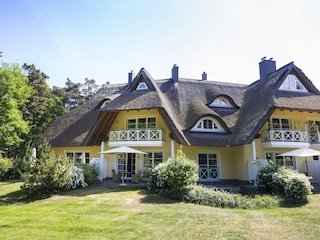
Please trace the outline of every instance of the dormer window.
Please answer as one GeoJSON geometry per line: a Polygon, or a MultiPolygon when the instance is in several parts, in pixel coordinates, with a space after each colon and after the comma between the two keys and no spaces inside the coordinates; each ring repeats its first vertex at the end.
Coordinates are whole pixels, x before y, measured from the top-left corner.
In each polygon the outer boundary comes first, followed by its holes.
{"type": "Polygon", "coordinates": [[[292,74],[289,74],[284,81],[280,87],[279,90],[296,91],[307,92],[306,88],[304,86],[296,76],[292,74]]]}
{"type": "Polygon", "coordinates": [[[192,127],[190,131],[207,132],[225,132],[225,131],[222,127],[220,123],[215,119],[214,118],[210,118],[206,117],[201,119],[192,127]]]}
{"type": "Polygon", "coordinates": [[[214,101],[209,104],[209,106],[214,107],[219,107],[232,108],[234,107],[226,97],[223,97],[221,96],[216,98],[215,97],[214,101]]]}
{"type": "Polygon", "coordinates": [[[137,87],[136,90],[144,90],[148,89],[148,87],[146,83],[144,82],[140,82],[137,87]]]}
{"type": "Polygon", "coordinates": [[[103,100],[100,106],[100,109],[102,109],[110,102],[112,101],[110,99],[106,99],[104,100],[103,100]]]}

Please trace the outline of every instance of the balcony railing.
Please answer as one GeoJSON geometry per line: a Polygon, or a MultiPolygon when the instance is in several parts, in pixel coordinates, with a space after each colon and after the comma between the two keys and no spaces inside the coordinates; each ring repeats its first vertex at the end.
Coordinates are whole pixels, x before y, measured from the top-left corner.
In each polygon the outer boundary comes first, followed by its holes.
{"type": "Polygon", "coordinates": [[[110,131],[109,144],[114,145],[114,146],[120,144],[137,145],[147,144],[148,145],[162,145],[163,137],[163,130],[159,129],[128,129],[124,130],[118,130],[110,131]]]}
{"type": "Polygon", "coordinates": [[[261,139],[262,137],[262,142],[268,142],[272,141],[277,142],[308,142],[308,133],[305,131],[296,130],[292,129],[272,129],[268,130],[263,130],[262,132],[261,139]]]}

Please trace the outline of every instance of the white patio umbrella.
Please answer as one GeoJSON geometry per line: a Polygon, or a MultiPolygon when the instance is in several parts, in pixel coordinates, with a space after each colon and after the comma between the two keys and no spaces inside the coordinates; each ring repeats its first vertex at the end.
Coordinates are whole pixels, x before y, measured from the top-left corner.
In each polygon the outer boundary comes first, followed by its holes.
{"type": "Polygon", "coordinates": [[[119,147],[108,150],[101,152],[100,153],[106,154],[123,153],[133,153],[144,154],[148,154],[146,153],[133,148],[125,146],[120,146],[122,147],[119,147]]]}
{"type": "MultiPolygon", "coordinates": [[[[130,147],[125,146],[122,146],[115,148],[101,152],[99,153],[108,154],[124,154],[129,153],[144,154],[148,154],[148,153],[141,151],[138,150],[130,147]]],[[[124,182],[125,177],[123,172],[122,177],[122,181],[121,185],[127,185],[124,182]]],[[[125,163],[126,169],[127,167],[127,158],[125,163]]]]}
{"type": "Polygon", "coordinates": [[[319,151],[305,147],[306,148],[301,148],[290,151],[285,153],[279,154],[276,156],[289,156],[304,157],[315,156],[320,155],[320,151],[319,151]]]}
{"type": "Polygon", "coordinates": [[[305,159],[306,172],[307,170],[308,172],[308,168],[307,161],[306,157],[313,156],[318,156],[320,155],[320,151],[319,151],[312,149],[311,149],[307,147],[303,147],[305,148],[301,148],[297,149],[287,152],[280,154],[276,155],[279,156],[287,156],[304,157],[305,159]]]}

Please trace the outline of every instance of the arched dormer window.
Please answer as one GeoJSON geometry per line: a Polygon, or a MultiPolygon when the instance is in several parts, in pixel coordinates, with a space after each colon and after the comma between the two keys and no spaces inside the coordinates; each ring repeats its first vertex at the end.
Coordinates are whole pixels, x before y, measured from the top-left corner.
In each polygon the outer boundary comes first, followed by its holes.
{"type": "Polygon", "coordinates": [[[231,103],[226,97],[220,96],[216,98],[208,105],[211,107],[219,107],[230,108],[234,108],[234,107],[231,103]]]}
{"type": "Polygon", "coordinates": [[[100,103],[100,107],[98,108],[102,109],[110,102],[112,101],[109,99],[105,99],[100,103]]]}
{"type": "Polygon", "coordinates": [[[192,127],[190,131],[205,132],[225,132],[225,131],[221,125],[216,119],[209,117],[206,117],[202,118],[192,127]]]}

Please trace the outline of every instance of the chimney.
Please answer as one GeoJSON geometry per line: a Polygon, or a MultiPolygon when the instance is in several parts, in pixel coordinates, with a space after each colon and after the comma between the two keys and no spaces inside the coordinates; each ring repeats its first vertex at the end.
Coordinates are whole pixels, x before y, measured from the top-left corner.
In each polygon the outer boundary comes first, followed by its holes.
{"type": "Polygon", "coordinates": [[[179,76],[178,72],[179,68],[176,64],[174,64],[172,70],[172,78],[173,82],[178,82],[179,76]]]}
{"type": "Polygon", "coordinates": [[[129,86],[132,82],[133,78],[133,70],[130,70],[132,71],[128,73],[128,84],[129,86]]]}
{"type": "Polygon", "coordinates": [[[261,60],[261,62],[259,64],[260,76],[260,80],[264,80],[269,74],[276,71],[276,63],[271,57],[268,61],[264,56],[261,60]]]}
{"type": "Polygon", "coordinates": [[[207,80],[207,74],[208,73],[204,72],[202,74],[202,80],[207,80]]]}

